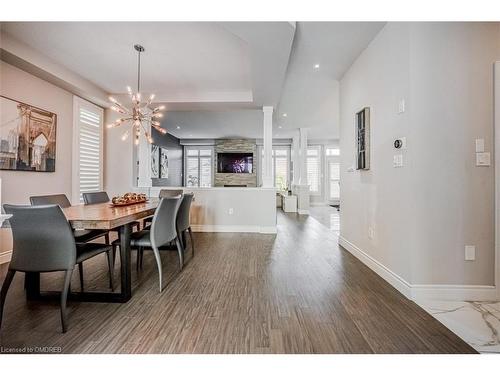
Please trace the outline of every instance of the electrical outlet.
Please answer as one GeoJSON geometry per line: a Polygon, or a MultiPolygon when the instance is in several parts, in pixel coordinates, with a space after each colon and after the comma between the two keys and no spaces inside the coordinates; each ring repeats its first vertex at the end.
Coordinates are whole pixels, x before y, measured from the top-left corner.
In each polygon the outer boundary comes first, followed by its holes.
{"type": "Polygon", "coordinates": [[[229,208],[228,213],[230,214],[228,215],[233,215],[234,211],[234,209],[233,208],[229,208]]]}
{"type": "Polygon", "coordinates": [[[369,239],[373,239],[374,237],[374,231],[373,227],[370,226],[368,229],[368,235],[369,239]]]}
{"type": "Polygon", "coordinates": [[[465,248],[465,260],[468,261],[474,261],[475,259],[475,250],[476,250],[474,245],[466,245],[465,248]]]}

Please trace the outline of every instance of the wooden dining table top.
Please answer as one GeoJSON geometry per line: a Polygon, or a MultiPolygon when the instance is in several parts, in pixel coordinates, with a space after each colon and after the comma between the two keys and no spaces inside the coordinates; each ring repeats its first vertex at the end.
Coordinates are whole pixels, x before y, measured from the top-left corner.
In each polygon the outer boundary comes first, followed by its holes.
{"type": "Polygon", "coordinates": [[[85,205],[83,204],[71,206],[63,209],[64,214],[74,229],[112,229],[146,217],[152,216],[158,206],[160,200],[157,198],[150,198],[147,202],[115,207],[109,202],[96,204],[85,205]]]}

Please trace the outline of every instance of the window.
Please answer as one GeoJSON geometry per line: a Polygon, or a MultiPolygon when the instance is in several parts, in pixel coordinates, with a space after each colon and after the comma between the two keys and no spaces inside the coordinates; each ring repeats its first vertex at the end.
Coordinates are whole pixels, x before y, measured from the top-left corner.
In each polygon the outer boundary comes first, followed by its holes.
{"type": "Polygon", "coordinates": [[[209,148],[186,148],[185,156],[186,154],[186,180],[185,184],[189,187],[212,187],[213,150],[209,148]]]}
{"type": "Polygon", "coordinates": [[[310,192],[314,195],[318,195],[321,193],[320,186],[321,175],[320,148],[319,146],[312,146],[307,148],[307,181],[310,188],[310,192]]]}
{"type": "MultiPolygon", "coordinates": [[[[272,157],[273,173],[275,181],[274,186],[280,190],[285,190],[289,188],[290,174],[290,147],[279,146],[272,149],[272,157]]],[[[263,174],[264,166],[263,159],[264,151],[262,148],[261,157],[261,174],[263,174]]]]}
{"type": "Polygon", "coordinates": [[[332,147],[327,147],[326,150],[326,156],[339,156],[340,154],[340,150],[338,148],[332,147]]]}
{"type": "Polygon", "coordinates": [[[103,152],[103,109],[89,102],[74,96],[74,111],[73,115],[74,119],[73,168],[73,202],[78,203],[83,202],[82,193],[89,192],[95,192],[103,190],[103,170],[102,166],[103,152]]]}
{"type": "Polygon", "coordinates": [[[284,149],[277,149],[273,151],[273,164],[275,180],[275,186],[280,190],[287,190],[288,186],[289,164],[289,154],[288,150],[284,149]]]}

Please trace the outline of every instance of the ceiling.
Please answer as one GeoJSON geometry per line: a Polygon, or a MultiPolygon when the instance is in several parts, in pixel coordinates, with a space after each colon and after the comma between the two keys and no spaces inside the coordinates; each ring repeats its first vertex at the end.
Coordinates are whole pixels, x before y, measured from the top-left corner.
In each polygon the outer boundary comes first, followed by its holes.
{"type": "Polygon", "coordinates": [[[307,127],[309,131],[309,137],[315,139],[339,139],[339,81],[358,56],[385,24],[380,22],[298,22],[289,64],[285,81],[277,111],[275,132],[283,136],[292,136],[294,130],[301,127],[307,127]],[[319,64],[319,68],[314,67],[319,64]]]}
{"type": "Polygon", "coordinates": [[[141,58],[142,72],[141,92],[155,92],[157,101],[165,104],[168,112],[163,125],[178,137],[211,138],[238,136],[257,138],[262,136],[262,105],[271,105],[276,108],[274,136],[289,138],[298,127],[308,127],[312,138],[338,138],[338,80],[383,26],[385,23],[303,22],[93,22],[14,22],[1,24],[2,35],[17,41],[8,51],[5,42],[1,52],[8,52],[8,56],[22,56],[31,64],[42,60],[30,58],[36,53],[46,58],[45,66],[40,62],[36,68],[37,74],[50,69],[53,76],[55,63],[62,73],[73,72],[82,82],[87,81],[107,94],[124,95],[128,84],[135,89],[137,78],[137,54],[132,46],[138,42],[147,49],[141,58]],[[33,50],[32,54],[26,54],[27,49],[33,50]],[[320,64],[319,69],[314,69],[314,64],[320,64]]]}

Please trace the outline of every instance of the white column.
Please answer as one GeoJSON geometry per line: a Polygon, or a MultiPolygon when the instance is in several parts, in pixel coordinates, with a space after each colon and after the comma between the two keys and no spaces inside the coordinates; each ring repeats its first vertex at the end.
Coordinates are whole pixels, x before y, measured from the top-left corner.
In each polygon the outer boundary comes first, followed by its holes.
{"type": "Polygon", "coordinates": [[[299,184],[300,176],[300,138],[298,130],[294,135],[292,139],[292,165],[293,171],[292,187],[299,184]]]}
{"type": "Polygon", "coordinates": [[[272,124],[273,106],[264,106],[263,109],[264,116],[263,117],[263,162],[262,183],[262,187],[273,187],[274,183],[272,163],[272,124]]]}
{"type": "MultiPolygon", "coordinates": [[[[151,145],[143,134],[141,134],[137,151],[138,171],[138,175],[137,186],[141,188],[148,188],[152,186],[151,173],[151,145]]],[[[145,123],[144,128],[151,134],[151,128],[150,124],[145,123]]]]}
{"type": "Polygon", "coordinates": [[[309,188],[307,181],[307,146],[308,142],[307,137],[307,128],[300,128],[297,136],[294,137],[294,153],[296,153],[295,161],[297,165],[297,168],[294,167],[294,174],[297,173],[297,177],[293,179],[295,183],[293,188],[293,192],[297,197],[297,212],[300,214],[309,214],[310,197],[309,188]]]}
{"type": "Polygon", "coordinates": [[[307,136],[307,128],[299,128],[300,140],[300,148],[299,152],[300,166],[300,170],[299,185],[307,185],[307,145],[308,141],[307,136]]]}

